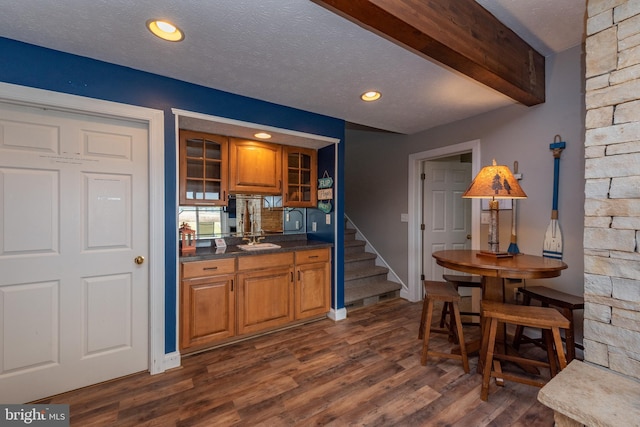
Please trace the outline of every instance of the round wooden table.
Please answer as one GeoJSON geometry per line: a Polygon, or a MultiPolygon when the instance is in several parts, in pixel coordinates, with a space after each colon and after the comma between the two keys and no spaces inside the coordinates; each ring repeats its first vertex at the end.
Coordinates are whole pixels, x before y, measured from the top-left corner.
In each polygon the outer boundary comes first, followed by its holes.
{"type": "Polygon", "coordinates": [[[558,260],[538,256],[522,254],[509,257],[497,257],[482,255],[482,251],[474,250],[445,250],[432,253],[438,265],[454,270],[482,276],[483,288],[483,299],[504,302],[505,298],[504,291],[504,279],[535,279],[556,277],[560,275],[562,270],[568,268],[567,264],[558,260]]]}
{"type": "MultiPolygon", "coordinates": [[[[556,277],[560,275],[562,270],[568,268],[567,264],[558,260],[537,256],[521,254],[510,257],[499,257],[484,255],[479,250],[445,250],[434,252],[432,255],[437,264],[449,269],[482,276],[482,300],[505,302],[505,279],[535,279],[556,277]]],[[[469,353],[479,350],[481,346],[480,341],[467,343],[467,349],[469,353]]],[[[500,327],[497,340],[506,344],[506,331],[500,327]]],[[[509,352],[515,351],[506,345],[504,351],[509,352]]],[[[478,373],[482,372],[482,361],[478,365],[478,373]]]]}

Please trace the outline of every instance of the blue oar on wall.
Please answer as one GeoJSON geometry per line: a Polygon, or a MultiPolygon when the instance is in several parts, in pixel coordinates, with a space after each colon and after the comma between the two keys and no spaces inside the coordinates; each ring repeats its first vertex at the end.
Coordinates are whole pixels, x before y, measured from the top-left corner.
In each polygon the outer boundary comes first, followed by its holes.
{"type": "Polygon", "coordinates": [[[561,151],[566,148],[566,143],[562,141],[560,136],[556,135],[554,139],[554,143],[550,144],[554,159],[554,176],[553,203],[551,216],[551,220],[546,230],[543,248],[543,257],[551,258],[561,260],[563,256],[563,243],[561,230],[558,221],[558,199],[559,177],[559,170],[561,151]]]}
{"type": "MultiPolygon", "coordinates": [[[[520,253],[517,243],[517,207],[517,200],[513,198],[512,203],[512,226],[510,244],[507,251],[509,254],[516,255],[520,253]]],[[[519,180],[521,177],[518,172],[518,161],[514,161],[514,165],[513,172],[515,178],[519,180]]]]}

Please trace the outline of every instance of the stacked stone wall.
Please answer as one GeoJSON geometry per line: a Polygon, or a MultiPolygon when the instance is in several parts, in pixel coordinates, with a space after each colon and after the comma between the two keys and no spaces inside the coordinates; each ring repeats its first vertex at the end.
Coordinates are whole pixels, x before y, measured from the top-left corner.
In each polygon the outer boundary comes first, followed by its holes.
{"type": "Polygon", "coordinates": [[[640,0],[587,0],[586,68],[585,205],[584,249],[585,253],[585,296],[584,333],[585,360],[640,380],[640,125],[640,0]]]}

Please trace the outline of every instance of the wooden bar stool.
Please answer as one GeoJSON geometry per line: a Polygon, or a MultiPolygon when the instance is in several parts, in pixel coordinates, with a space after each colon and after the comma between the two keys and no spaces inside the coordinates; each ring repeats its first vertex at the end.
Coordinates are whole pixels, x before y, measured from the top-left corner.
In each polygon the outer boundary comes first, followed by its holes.
{"type": "Polygon", "coordinates": [[[488,301],[483,301],[482,311],[484,330],[481,357],[483,357],[483,375],[481,397],[485,402],[488,398],[489,384],[492,377],[541,387],[549,381],[542,379],[534,379],[520,375],[505,372],[501,370],[500,366],[494,367],[494,360],[501,360],[539,367],[548,367],[552,378],[558,371],[558,362],[560,370],[565,368],[567,364],[560,334],[560,329],[567,329],[570,321],[554,308],[544,307],[514,305],[488,301]],[[543,336],[546,342],[548,362],[529,359],[516,355],[497,353],[495,349],[498,323],[506,323],[543,329],[543,336]]]}
{"type": "MultiPolygon", "coordinates": [[[[457,275],[449,274],[443,274],[444,280],[452,284],[457,292],[461,288],[481,288],[482,286],[480,276],[457,275]]],[[[450,304],[443,304],[440,322],[440,328],[444,328],[448,325],[452,335],[455,335],[455,326],[451,320],[451,313],[449,308],[450,304]],[[447,322],[447,315],[449,315],[449,322],[447,322]]],[[[467,311],[461,311],[460,315],[476,316],[480,317],[480,312],[467,311]]],[[[470,324],[480,326],[480,322],[469,322],[463,324],[470,324]]]]}
{"type": "MultiPolygon", "coordinates": [[[[567,358],[568,362],[572,361],[576,356],[575,348],[576,348],[574,327],[573,314],[574,310],[584,309],[584,297],[573,295],[543,286],[533,286],[531,287],[520,287],[519,290],[523,295],[523,304],[528,307],[533,299],[541,302],[542,307],[555,307],[561,310],[562,314],[570,321],[570,327],[565,330],[565,338],[567,358]]],[[[513,347],[518,349],[521,343],[530,342],[542,347],[542,339],[534,339],[524,335],[524,326],[518,326],[514,335],[513,347]]],[[[582,346],[576,345],[580,348],[582,346]]]]}
{"type": "Polygon", "coordinates": [[[427,358],[431,356],[462,360],[463,367],[465,372],[469,374],[469,365],[460,316],[459,306],[460,296],[452,284],[447,282],[425,281],[423,283],[425,294],[423,305],[419,334],[419,338],[423,338],[423,345],[421,357],[421,364],[426,366],[427,358]],[[436,301],[440,301],[444,304],[450,304],[454,317],[457,330],[457,335],[459,338],[460,354],[445,353],[429,350],[429,341],[431,332],[449,334],[449,328],[432,328],[431,325],[434,303],[436,301]]]}

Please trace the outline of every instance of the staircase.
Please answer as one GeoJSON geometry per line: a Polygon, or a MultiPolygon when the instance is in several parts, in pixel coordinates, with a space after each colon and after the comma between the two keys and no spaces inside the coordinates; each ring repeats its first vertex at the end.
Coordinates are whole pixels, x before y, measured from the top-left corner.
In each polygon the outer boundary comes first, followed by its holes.
{"type": "Polygon", "coordinates": [[[366,242],[356,239],[356,230],[345,226],[344,249],[345,264],[344,280],[345,308],[350,309],[361,307],[377,303],[383,300],[399,297],[401,284],[387,280],[388,268],[376,265],[376,254],[365,252],[366,242]]]}

